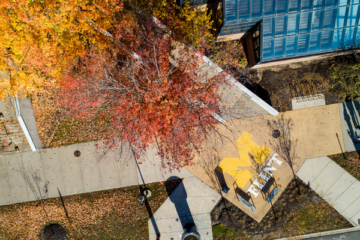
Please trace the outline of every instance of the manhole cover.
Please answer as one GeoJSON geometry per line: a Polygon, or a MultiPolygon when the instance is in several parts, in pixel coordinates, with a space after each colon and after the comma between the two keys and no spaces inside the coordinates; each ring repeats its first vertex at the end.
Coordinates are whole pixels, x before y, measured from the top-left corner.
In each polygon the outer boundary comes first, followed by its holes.
{"type": "Polygon", "coordinates": [[[275,138],[278,138],[280,135],[280,131],[276,129],[277,130],[273,130],[272,132],[272,136],[275,138]]]}
{"type": "Polygon", "coordinates": [[[79,157],[81,154],[82,153],[78,150],[77,149],[74,153],[75,157],[79,157]]]}
{"type": "Polygon", "coordinates": [[[65,240],[67,239],[67,235],[66,231],[63,226],[62,226],[59,224],[49,224],[45,226],[42,231],[42,239],[47,240],[65,240]]]}

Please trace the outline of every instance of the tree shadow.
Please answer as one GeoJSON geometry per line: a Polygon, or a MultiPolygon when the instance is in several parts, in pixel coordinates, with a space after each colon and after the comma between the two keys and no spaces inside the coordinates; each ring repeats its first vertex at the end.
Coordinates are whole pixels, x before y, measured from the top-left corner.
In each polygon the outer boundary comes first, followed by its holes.
{"type": "Polygon", "coordinates": [[[270,129],[270,133],[272,134],[274,130],[278,130],[281,134],[277,138],[273,137],[271,141],[269,139],[269,144],[272,145],[276,153],[285,160],[285,161],[290,167],[294,177],[298,189],[298,193],[301,194],[299,185],[295,177],[294,166],[298,157],[295,150],[297,145],[298,140],[291,140],[291,132],[294,126],[293,120],[290,118],[286,118],[282,113],[278,120],[268,120],[267,124],[270,129]]]}

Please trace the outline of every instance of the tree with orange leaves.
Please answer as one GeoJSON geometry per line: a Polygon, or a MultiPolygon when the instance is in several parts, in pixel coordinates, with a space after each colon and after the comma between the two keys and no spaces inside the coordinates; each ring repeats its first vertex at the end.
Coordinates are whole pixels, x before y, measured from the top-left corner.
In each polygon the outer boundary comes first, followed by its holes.
{"type": "Polygon", "coordinates": [[[88,118],[97,115],[111,121],[105,137],[112,143],[125,142],[129,144],[136,158],[140,157],[152,143],[156,147],[163,160],[163,166],[172,169],[181,167],[190,164],[194,156],[194,151],[201,151],[201,145],[207,138],[209,133],[218,122],[212,115],[218,111],[219,96],[217,92],[218,87],[226,81],[222,74],[209,79],[204,78],[198,73],[199,61],[193,49],[185,46],[181,50],[180,55],[175,62],[171,63],[172,55],[173,41],[171,37],[160,29],[151,21],[143,21],[135,31],[125,32],[115,29],[112,33],[114,37],[120,33],[124,39],[128,33],[134,39],[127,48],[136,53],[136,58],[125,52],[122,44],[114,44],[112,48],[106,51],[93,47],[84,57],[80,58],[79,64],[62,79],[61,86],[63,90],[60,95],[59,101],[79,118],[88,118]]]}
{"type": "Polygon", "coordinates": [[[84,1],[76,0],[36,0],[32,1],[22,0],[17,0],[13,1],[0,1],[0,30],[2,33],[0,40],[0,71],[2,74],[0,89],[0,97],[33,91],[38,91],[48,85],[53,86],[58,78],[61,76],[68,65],[69,61],[83,55],[87,50],[90,44],[95,44],[100,48],[108,45],[109,39],[100,32],[96,30],[92,24],[103,29],[108,29],[112,26],[115,14],[123,9],[123,5],[121,1],[117,0],[102,0],[96,1],[88,0],[84,1]]]}

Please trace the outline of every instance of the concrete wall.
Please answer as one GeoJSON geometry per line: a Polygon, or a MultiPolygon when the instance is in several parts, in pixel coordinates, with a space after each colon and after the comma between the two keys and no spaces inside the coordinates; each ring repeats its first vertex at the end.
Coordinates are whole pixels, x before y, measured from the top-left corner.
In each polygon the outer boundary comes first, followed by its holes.
{"type": "Polygon", "coordinates": [[[257,69],[267,67],[277,66],[280,65],[284,65],[288,64],[301,62],[306,61],[320,59],[338,56],[342,55],[346,55],[352,53],[356,53],[360,52],[360,50],[352,50],[350,51],[342,52],[323,54],[324,55],[309,56],[300,58],[283,60],[279,61],[272,62],[256,65],[250,69],[257,69]]]}

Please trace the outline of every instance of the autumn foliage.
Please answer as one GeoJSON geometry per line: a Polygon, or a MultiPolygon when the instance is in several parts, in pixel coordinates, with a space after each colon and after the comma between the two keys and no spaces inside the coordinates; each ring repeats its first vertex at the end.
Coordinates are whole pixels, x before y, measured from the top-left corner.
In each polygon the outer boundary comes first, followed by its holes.
{"type": "Polygon", "coordinates": [[[0,89],[0,95],[2,99],[7,95],[12,95],[29,92],[42,90],[45,86],[54,86],[57,80],[64,72],[69,63],[69,61],[84,54],[90,45],[95,43],[100,48],[108,45],[108,39],[102,34],[94,28],[94,24],[99,27],[107,29],[112,27],[114,13],[121,11],[123,9],[123,5],[121,1],[115,0],[84,1],[80,0],[56,0],[38,1],[16,0],[14,1],[0,1],[0,30],[2,34],[0,40],[0,71],[2,74],[0,89]]]}
{"type": "Polygon", "coordinates": [[[106,124],[106,133],[100,138],[115,142],[128,142],[137,158],[144,152],[150,144],[154,145],[164,160],[163,164],[177,167],[189,164],[195,151],[200,151],[200,146],[216,123],[213,114],[218,111],[218,99],[217,88],[223,81],[221,76],[210,79],[205,79],[197,73],[199,58],[212,39],[210,13],[198,12],[187,5],[183,8],[178,6],[175,1],[111,0],[53,0],[41,1],[14,0],[16,1],[0,1],[0,29],[3,35],[0,39],[0,70],[1,76],[0,97],[19,94],[31,95],[37,92],[57,90],[60,85],[58,103],[74,117],[90,119],[95,117],[106,124]],[[183,44],[182,49],[174,59],[173,53],[175,42],[183,44]],[[164,27],[154,23],[155,18],[162,22],[164,27]]]}
{"type": "MultiPolygon", "coordinates": [[[[170,36],[162,31],[151,21],[145,21],[137,30],[135,36],[133,31],[128,33],[136,37],[129,47],[139,57],[135,58],[128,55],[121,45],[114,44],[111,49],[103,50],[92,48],[62,80],[61,85],[63,91],[60,97],[60,102],[79,117],[88,118],[99,116],[110,121],[110,126],[106,135],[107,139],[129,143],[137,159],[152,144],[156,147],[163,160],[163,164],[171,169],[189,164],[193,158],[194,150],[201,151],[201,145],[206,139],[208,133],[217,122],[212,116],[218,109],[218,98],[217,89],[224,79],[220,76],[210,79],[204,79],[197,74],[199,61],[192,48],[184,46],[175,60],[171,63],[173,46],[174,42],[170,36]]],[[[118,33],[116,28],[112,34],[116,36],[120,33],[124,39],[124,31],[118,33]]]]}

